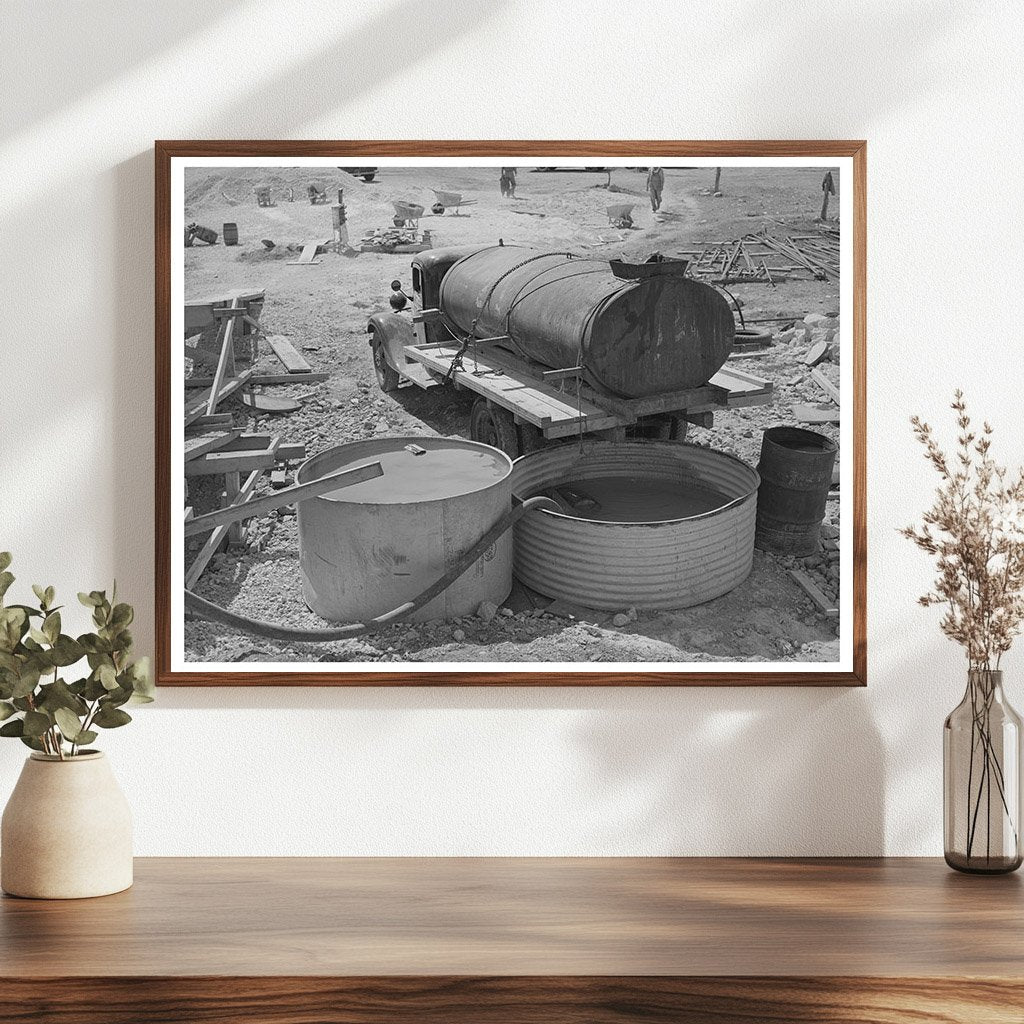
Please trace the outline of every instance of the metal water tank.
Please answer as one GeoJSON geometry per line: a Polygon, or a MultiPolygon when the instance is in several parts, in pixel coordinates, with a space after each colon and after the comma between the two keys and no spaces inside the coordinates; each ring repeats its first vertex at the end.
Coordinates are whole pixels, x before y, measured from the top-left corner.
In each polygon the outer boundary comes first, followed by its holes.
{"type": "MultiPolygon", "coordinates": [[[[339,445],[310,458],[299,467],[295,482],[304,483],[334,471],[380,461],[383,476],[300,502],[297,509],[299,549],[304,600],[312,610],[330,622],[358,622],[384,613],[411,600],[446,573],[462,553],[475,543],[511,508],[511,461],[503,452],[482,444],[445,437],[401,437],[368,440],[339,445]]],[[[500,605],[511,591],[512,533],[507,532],[447,590],[410,617],[414,620],[448,619],[473,614],[484,600],[500,605]]]]}
{"type": "Polygon", "coordinates": [[[625,398],[642,397],[704,385],[724,364],[734,343],[734,318],[727,302],[713,287],[686,277],[666,274],[630,280],[615,276],[609,261],[514,246],[494,246],[469,254],[452,266],[440,284],[439,307],[462,332],[481,338],[508,334],[523,356],[558,370],[583,364],[589,384],[625,398]]]}
{"type": "Polygon", "coordinates": [[[566,494],[590,498],[592,511],[582,501],[577,511],[539,511],[521,519],[515,526],[515,574],[521,582],[540,593],[595,609],[679,609],[707,602],[737,587],[752,569],[759,474],[754,469],[730,454],[680,442],[631,441],[597,442],[556,444],[515,461],[511,486],[516,497],[523,500],[543,493],[557,499],[566,494]]]}

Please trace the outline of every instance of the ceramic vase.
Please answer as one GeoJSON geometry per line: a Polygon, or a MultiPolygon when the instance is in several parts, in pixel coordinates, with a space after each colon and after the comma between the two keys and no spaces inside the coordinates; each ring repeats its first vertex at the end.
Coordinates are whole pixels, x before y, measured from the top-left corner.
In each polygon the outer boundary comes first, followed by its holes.
{"type": "Polygon", "coordinates": [[[33,753],[25,763],[0,823],[0,887],[10,895],[43,899],[70,899],[108,895],[131,887],[133,879],[132,822],[128,804],[103,753],[91,750],[63,760],[51,755],[33,753]]]}

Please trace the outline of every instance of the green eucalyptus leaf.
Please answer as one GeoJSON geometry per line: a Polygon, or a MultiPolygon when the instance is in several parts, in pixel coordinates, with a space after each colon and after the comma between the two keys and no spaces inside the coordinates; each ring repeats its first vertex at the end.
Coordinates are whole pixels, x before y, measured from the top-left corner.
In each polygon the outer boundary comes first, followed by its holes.
{"type": "Polygon", "coordinates": [[[51,644],[54,644],[61,632],[61,617],[58,611],[51,611],[44,620],[41,629],[51,644]]]}
{"type": "Polygon", "coordinates": [[[124,628],[131,624],[135,615],[132,606],[126,603],[120,603],[115,605],[112,611],[110,621],[110,625],[117,628],[124,628]]]}
{"type": "Polygon", "coordinates": [[[67,709],[79,717],[83,717],[88,711],[88,704],[75,693],[63,679],[58,679],[52,683],[41,686],[39,697],[36,702],[36,706],[41,710],[54,712],[59,708],[67,709]]]}
{"type": "Polygon", "coordinates": [[[49,644],[51,639],[41,630],[35,627],[31,627],[29,631],[29,636],[36,644],[40,645],[49,644]]]}
{"type": "Polygon", "coordinates": [[[33,710],[34,704],[31,698],[27,696],[25,697],[17,697],[11,698],[11,703],[20,711],[26,711],[33,710]]]}
{"type": "Polygon", "coordinates": [[[4,596],[11,585],[14,582],[15,578],[10,572],[4,571],[0,571],[0,599],[4,596]]]}
{"type": "Polygon", "coordinates": [[[48,731],[52,724],[51,718],[48,714],[37,711],[30,711],[25,713],[24,722],[24,735],[31,737],[40,737],[48,731]]]}
{"type": "Polygon", "coordinates": [[[81,718],[72,711],[64,707],[59,707],[54,712],[54,718],[63,736],[71,742],[79,742],[79,734],[83,731],[81,718]]]}
{"type": "Polygon", "coordinates": [[[75,741],[79,745],[83,745],[91,743],[97,738],[98,734],[96,731],[88,730],[82,730],[75,741]]]}
{"type": "MultiPolygon", "coordinates": [[[[38,738],[23,736],[20,736],[21,742],[35,751],[41,752],[45,752],[45,748],[42,743],[38,738]]],[[[0,729],[0,734],[2,734],[2,729],[0,729]]]]}
{"type": "Polygon", "coordinates": [[[86,680],[82,695],[87,701],[94,701],[106,695],[107,691],[98,678],[94,675],[90,675],[86,680]]]}
{"type": "Polygon", "coordinates": [[[78,599],[83,606],[90,607],[95,607],[98,602],[95,592],[88,594],[82,592],[78,592],[78,599]]]}
{"type": "Polygon", "coordinates": [[[6,723],[0,727],[0,737],[20,737],[24,735],[24,721],[20,718],[6,722],[6,723]]]}
{"type": "Polygon", "coordinates": [[[6,551],[0,551],[0,571],[6,570],[10,565],[12,561],[12,556],[10,552],[6,551]]]}
{"type": "Polygon", "coordinates": [[[47,586],[44,594],[46,607],[52,609],[55,598],[55,588],[52,586],[47,586]]]}
{"type": "Polygon", "coordinates": [[[9,652],[4,651],[0,651],[0,670],[4,670],[16,673],[20,672],[21,661],[16,656],[9,652]]]}
{"type": "Polygon", "coordinates": [[[0,721],[4,721],[9,718],[17,712],[17,710],[14,705],[7,701],[0,701],[0,721]]]}
{"type": "Polygon", "coordinates": [[[96,671],[97,677],[107,691],[111,691],[117,689],[119,685],[116,674],[112,664],[101,664],[96,671]]]}
{"type": "Polygon", "coordinates": [[[46,594],[46,588],[43,587],[37,584],[32,584],[31,588],[43,608],[47,607],[46,594]]]}
{"type": "Polygon", "coordinates": [[[132,721],[131,716],[120,708],[104,703],[94,717],[93,724],[104,729],[110,729],[120,727],[127,724],[132,721]]]}
{"type": "Polygon", "coordinates": [[[26,665],[23,669],[18,681],[13,688],[12,697],[24,698],[30,696],[35,690],[39,682],[40,676],[40,671],[38,667],[30,665],[26,665]]]}
{"type": "Polygon", "coordinates": [[[65,667],[75,664],[86,655],[86,651],[75,639],[65,634],[60,634],[55,640],[51,654],[51,658],[54,665],[60,667],[65,667]]]}
{"type": "Polygon", "coordinates": [[[130,684],[126,686],[120,686],[114,690],[107,692],[100,702],[104,706],[119,707],[129,702],[133,694],[133,690],[130,684]]]}

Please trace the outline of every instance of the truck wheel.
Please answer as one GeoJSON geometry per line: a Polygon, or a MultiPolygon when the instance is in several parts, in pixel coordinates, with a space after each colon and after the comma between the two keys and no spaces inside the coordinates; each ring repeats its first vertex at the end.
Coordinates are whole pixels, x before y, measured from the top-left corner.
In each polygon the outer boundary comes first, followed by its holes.
{"type": "Polygon", "coordinates": [[[375,172],[373,173],[367,173],[362,176],[363,181],[367,183],[372,183],[375,177],[375,172]]]}
{"type": "Polygon", "coordinates": [[[520,453],[526,455],[544,448],[548,443],[540,429],[532,424],[523,423],[518,425],[520,453]]]}
{"type": "Polygon", "coordinates": [[[372,342],[372,353],[375,375],[381,391],[386,393],[394,391],[398,388],[400,381],[400,374],[388,363],[382,342],[374,331],[372,342]]]}
{"type": "Polygon", "coordinates": [[[471,410],[471,439],[502,450],[513,460],[521,455],[519,437],[512,414],[501,407],[493,407],[483,398],[477,398],[471,410]]]}

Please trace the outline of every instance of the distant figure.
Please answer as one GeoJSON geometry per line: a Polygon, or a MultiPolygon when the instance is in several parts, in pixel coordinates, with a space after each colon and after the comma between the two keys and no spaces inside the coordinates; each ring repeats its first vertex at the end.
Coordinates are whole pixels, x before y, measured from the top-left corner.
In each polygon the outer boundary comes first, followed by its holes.
{"type": "Polygon", "coordinates": [[[664,172],[662,168],[658,167],[651,167],[648,172],[647,178],[646,182],[651,201],[652,211],[657,212],[661,206],[663,187],[664,189],[664,172]]]}
{"type": "Polygon", "coordinates": [[[514,198],[516,186],[516,168],[512,167],[501,167],[500,185],[501,195],[514,198]]]}

